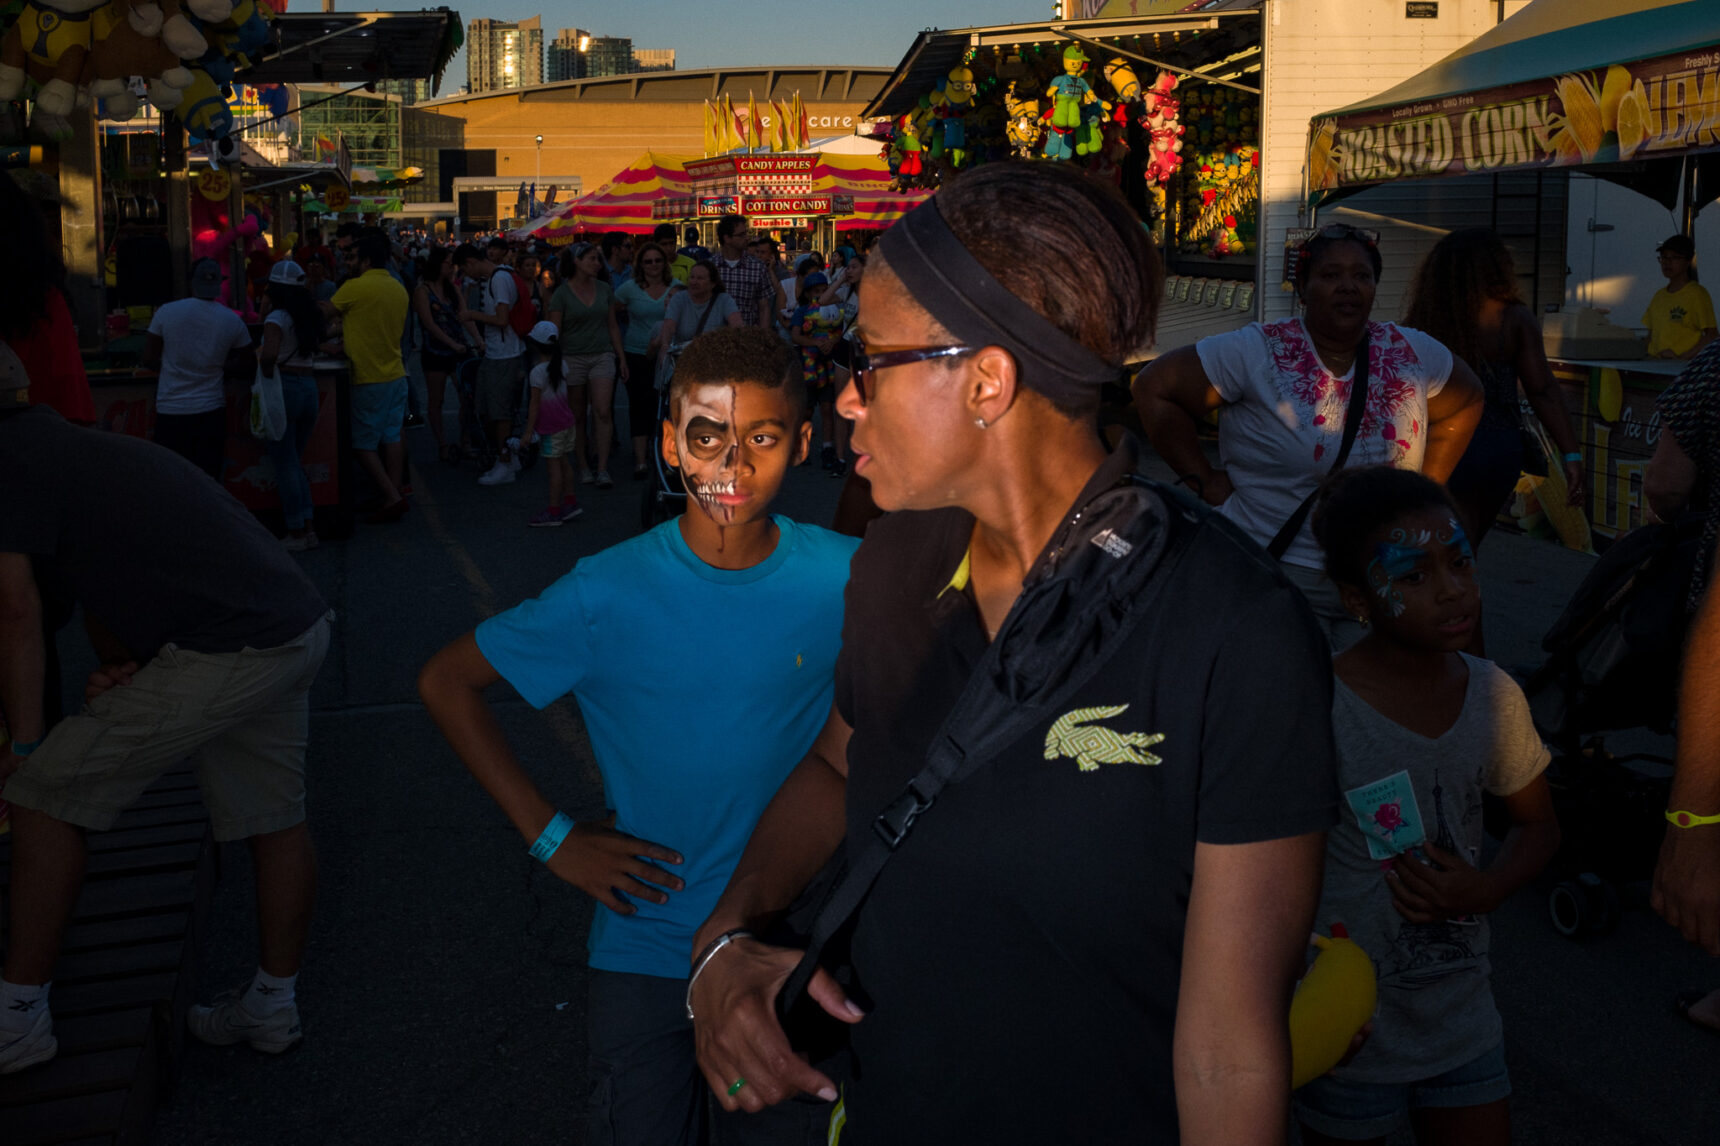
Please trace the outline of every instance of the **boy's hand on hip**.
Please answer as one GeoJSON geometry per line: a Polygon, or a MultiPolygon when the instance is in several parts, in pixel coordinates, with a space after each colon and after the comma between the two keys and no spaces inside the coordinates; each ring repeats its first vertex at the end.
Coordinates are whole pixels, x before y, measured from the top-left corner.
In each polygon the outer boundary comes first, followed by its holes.
{"type": "Polygon", "coordinates": [[[621,894],[659,904],[667,903],[668,895],[663,889],[681,891],[685,882],[648,860],[679,865],[684,857],[670,848],[615,831],[616,814],[611,812],[604,820],[577,822],[546,864],[557,877],[587,893],[617,914],[632,915],[637,909],[623,899],[621,894]]]}

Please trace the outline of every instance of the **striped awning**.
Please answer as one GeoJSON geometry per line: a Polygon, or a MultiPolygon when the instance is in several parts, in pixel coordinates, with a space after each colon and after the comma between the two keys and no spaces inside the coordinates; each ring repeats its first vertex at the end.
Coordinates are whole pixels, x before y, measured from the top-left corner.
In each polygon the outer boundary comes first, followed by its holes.
{"type": "MultiPolygon", "coordinates": [[[[693,199],[693,185],[684,167],[697,157],[671,157],[648,151],[603,187],[571,201],[546,224],[536,229],[536,237],[561,246],[584,234],[617,231],[648,235],[662,219],[654,217],[654,206],[667,199],[693,199]]],[[[927,197],[924,191],[901,193],[891,190],[891,175],[882,156],[821,153],[811,180],[811,194],[849,197],[853,199],[853,211],[834,220],[837,230],[883,228],[927,197]]]]}

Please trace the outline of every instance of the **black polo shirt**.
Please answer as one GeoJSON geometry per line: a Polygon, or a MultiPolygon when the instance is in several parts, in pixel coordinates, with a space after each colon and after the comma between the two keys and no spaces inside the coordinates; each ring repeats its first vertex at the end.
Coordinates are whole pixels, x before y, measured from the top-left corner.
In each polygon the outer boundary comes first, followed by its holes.
{"type": "MultiPolygon", "coordinates": [[[[1267,558],[1215,515],[1208,515],[1142,623],[1065,710],[1048,716],[999,757],[941,794],[885,868],[858,916],[852,945],[858,995],[871,1009],[852,1034],[855,1062],[845,1143],[857,1145],[1176,1142],[1171,1044],[1196,840],[1227,845],[1287,837],[1332,827],[1337,810],[1328,647],[1304,600],[1267,558]]],[[[924,764],[928,746],[987,647],[982,619],[961,575],[974,520],[962,510],[891,514],[873,523],[852,564],[836,690],[837,709],[854,730],[848,751],[847,826],[850,839],[869,837],[873,818],[924,764]]],[[[1134,459],[1120,450],[1095,475],[1079,503],[1123,477],[1134,459]]]]}

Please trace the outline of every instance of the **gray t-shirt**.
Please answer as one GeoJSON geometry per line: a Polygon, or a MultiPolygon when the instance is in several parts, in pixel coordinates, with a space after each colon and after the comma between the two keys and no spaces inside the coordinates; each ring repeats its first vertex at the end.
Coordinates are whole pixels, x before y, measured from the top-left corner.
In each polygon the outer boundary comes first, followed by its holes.
{"type": "Polygon", "coordinates": [[[1534,727],[1522,689],[1492,662],[1464,655],[1470,674],[1463,709],[1451,729],[1430,740],[1384,717],[1338,679],[1335,686],[1334,721],[1342,802],[1339,826],[1329,834],[1318,927],[1324,933],[1338,921],[1374,961],[1380,987],[1374,1033],[1356,1059],[1333,1073],[1343,1082],[1398,1083],[1427,1079],[1472,1061],[1502,1040],[1502,1024],[1490,991],[1489,926],[1484,916],[1422,925],[1408,922],[1394,909],[1383,866],[1390,858],[1429,841],[1480,866],[1483,840],[1482,792],[1508,796],[1521,790],[1543,771],[1551,758],[1534,727]]]}
{"type": "Polygon", "coordinates": [[[666,320],[673,323],[673,341],[679,343],[689,341],[698,334],[723,326],[730,315],[736,313],[737,307],[733,297],[726,291],[715,295],[702,303],[696,303],[684,289],[672,298],[666,310],[666,320]],[[710,311],[701,328],[700,319],[708,306],[710,311]]]}
{"type": "Polygon", "coordinates": [[[78,602],[143,663],[170,642],[193,652],[222,653],[278,647],[300,636],[329,609],[294,559],[239,501],[184,458],[152,442],[120,433],[72,426],[47,407],[0,417],[0,506],[0,552],[31,554],[38,576],[53,595],[78,602]]]}

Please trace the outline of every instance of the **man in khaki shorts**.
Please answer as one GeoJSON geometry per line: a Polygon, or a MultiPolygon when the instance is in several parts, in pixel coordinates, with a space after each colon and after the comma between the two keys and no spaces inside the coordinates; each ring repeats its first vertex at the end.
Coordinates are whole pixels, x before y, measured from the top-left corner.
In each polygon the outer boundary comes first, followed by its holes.
{"type": "Polygon", "coordinates": [[[304,821],[304,762],[308,731],[308,692],[328,648],[331,613],[316,589],[274,538],[228,493],[179,455],[140,438],[72,426],[46,407],[28,407],[20,400],[18,359],[0,344],[0,600],[0,702],[13,740],[0,749],[0,793],[12,806],[11,938],[0,980],[0,1075],[51,1059],[57,1050],[48,1003],[53,970],[85,874],[86,831],[107,829],[156,777],[188,759],[196,769],[217,841],[247,839],[256,863],[260,966],[250,986],[212,1007],[193,1007],[190,1031],[202,1040],[279,1052],[299,1041],[300,1028],[294,990],[314,899],[316,862],[304,821]],[[84,710],[48,729],[43,718],[45,640],[40,619],[44,594],[77,601],[102,665],[89,676],[84,710]]]}

